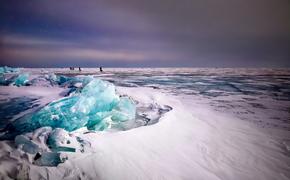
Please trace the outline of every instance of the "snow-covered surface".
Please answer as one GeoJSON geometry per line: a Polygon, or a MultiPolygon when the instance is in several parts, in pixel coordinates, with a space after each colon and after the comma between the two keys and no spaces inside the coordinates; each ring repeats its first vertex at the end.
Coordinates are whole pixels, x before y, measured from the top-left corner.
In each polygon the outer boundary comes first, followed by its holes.
{"type": "MultiPolygon", "coordinates": [[[[61,145],[63,141],[70,141],[68,147],[76,148],[76,152],[60,152],[60,158],[66,160],[56,166],[41,166],[39,160],[34,161],[31,155],[22,151],[14,141],[4,140],[0,142],[0,174],[3,178],[44,179],[163,179],[238,179],[245,180],[262,179],[277,180],[290,179],[290,153],[289,108],[290,74],[289,70],[255,69],[104,69],[105,73],[101,74],[95,69],[85,69],[81,72],[72,72],[65,69],[22,69],[23,72],[30,72],[30,78],[39,74],[47,74],[53,72],[57,74],[75,75],[84,74],[93,74],[99,78],[113,82],[117,87],[117,93],[129,96],[144,107],[150,106],[155,107],[169,107],[173,108],[160,116],[158,122],[150,126],[142,126],[124,131],[88,131],[84,128],[70,133],[61,130],[56,132],[60,138],[57,142],[61,145]]],[[[34,110],[64,96],[68,90],[64,87],[53,86],[49,87],[35,86],[0,86],[0,99],[3,106],[8,99],[23,97],[35,98],[39,105],[18,113],[14,113],[9,117],[1,118],[5,120],[9,119],[13,120],[30,111],[34,110]]],[[[22,135],[45,151],[48,147],[46,134],[53,132],[52,128],[46,128],[22,135]]],[[[19,141],[25,141],[22,137],[19,141]]]]}

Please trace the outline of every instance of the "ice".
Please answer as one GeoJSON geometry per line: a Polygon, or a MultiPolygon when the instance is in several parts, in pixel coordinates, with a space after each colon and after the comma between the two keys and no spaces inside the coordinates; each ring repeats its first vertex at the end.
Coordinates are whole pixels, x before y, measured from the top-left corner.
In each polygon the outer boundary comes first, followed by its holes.
{"type": "Polygon", "coordinates": [[[81,93],[81,95],[78,102],[73,106],[71,110],[72,112],[79,111],[82,113],[87,114],[93,114],[99,112],[107,111],[111,111],[115,105],[116,105],[119,100],[119,98],[115,91],[115,87],[113,84],[98,79],[94,79],[94,80],[84,87],[81,93]]]}
{"type": "Polygon", "coordinates": [[[33,132],[26,133],[21,135],[17,135],[14,140],[15,144],[18,148],[20,150],[26,153],[28,153],[34,155],[37,153],[40,153],[49,151],[49,149],[47,146],[47,140],[50,135],[52,131],[53,130],[49,127],[43,127],[38,129],[37,129],[33,132]]]}
{"type": "Polygon", "coordinates": [[[20,119],[13,123],[13,126],[18,133],[29,132],[41,127],[48,126],[54,128],[62,128],[68,131],[72,131],[84,127],[86,127],[91,130],[103,130],[109,127],[110,122],[114,121],[119,123],[120,122],[131,120],[135,118],[136,109],[133,101],[125,97],[120,98],[116,93],[114,85],[108,82],[97,79],[94,79],[84,87],[80,92],[51,103],[44,107],[40,110],[33,114],[20,119]]]}
{"type": "Polygon", "coordinates": [[[54,74],[55,73],[51,73],[49,74],[41,75],[33,78],[30,82],[29,80],[29,85],[32,86],[38,86],[47,87],[58,86],[58,81],[57,83],[58,78],[59,77],[54,74]]]}
{"type": "MultiPolygon", "coordinates": [[[[17,144],[10,140],[0,141],[0,179],[17,179],[17,177],[27,179],[115,179],[193,179],[207,179],[211,180],[222,179],[263,179],[267,180],[278,179],[289,179],[290,175],[289,138],[289,129],[261,128],[250,122],[246,122],[229,113],[216,111],[215,108],[230,105],[236,100],[243,100],[236,104],[242,107],[229,106],[225,108],[236,110],[247,109],[253,112],[242,113],[238,116],[252,120],[259,120],[282,124],[286,124],[289,114],[282,115],[289,105],[288,97],[289,75],[285,77],[282,71],[274,71],[281,75],[273,80],[271,72],[267,77],[256,76],[250,77],[246,71],[244,79],[246,85],[237,81],[236,77],[230,80],[225,76],[226,81],[232,81],[235,86],[246,92],[252,87],[254,92],[260,92],[264,96],[259,96],[251,94],[243,95],[225,84],[221,84],[219,74],[213,74],[221,69],[203,70],[206,76],[198,76],[202,72],[170,69],[158,72],[154,68],[147,70],[125,70],[117,69],[111,72],[110,78],[107,74],[108,70],[98,77],[115,82],[121,86],[132,85],[136,87],[117,87],[117,102],[110,111],[99,111],[93,115],[101,117],[99,121],[88,121],[83,128],[70,132],[64,129],[54,128],[43,128],[32,130],[40,125],[28,129],[31,133],[23,134],[15,139],[17,144]],[[122,132],[112,132],[109,128],[127,127],[128,122],[141,121],[143,125],[148,125],[152,122],[159,122],[153,125],[122,132]],[[136,118],[129,120],[130,114],[130,102],[136,104],[137,109],[136,118]],[[259,111],[251,105],[257,102],[264,105],[268,109],[259,111]],[[211,96],[217,92],[223,92],[217,101],[211,96]],[[87,131],[86,127],[95,130],[109,129],[105,132],[87,131]],[[67,156],[68,162],[59,165],[63,160],[62,155],[67,156]],[[205,96],[201,94],[206,86],[210,88],[205,90],[210,96],[205,96]],[[275,95],[273,99],[266,94],[270,91],[275,95]],[[281,118],[276,120],[270,119],[272,115],[281,118]],[[278,97],[284,97],[282,101],[274,100],[278,97]],[[161,74],[158,79],[154,74],[161,74]],[[123,122],[123,117],[129,119],[123,122]],[[56,167],[42,167],[44,166],[58,166],[56,167]]],[[[41,102],[39,107],[53,107],[57,104],[60,108],[71,98],[76,98],[75,107],[83,92],[86,84],[81,82],[83,77],[64,77],[63,82],[58,82],[59,76],[44,76],[42,72],[43,79],[54,82],[56,87],[12,86],[1,86],[1,92],[3,100],[9,97],[36,96],[45,97],[41,102]],[[76,89],[64,99],[62,90],[76,89]],[[48,104],[57,99],[54,105],[48,104]]],[[[30,125],[29,121],[23,123],[22,119],[10,130],[14,132],[30,125]]],[[[54,72],[60,74],[67,71],[63,69],[50,70],[44,73],[54,72]]],[[[84,100],[88,113],[83,117],[89,119],[89,101],[84,100]]],[[[57,119],[57,112],[49,117],[57,119]]],[[[239,76],[240,71],[234,70],[239,76]]],[[[35,113],[41,109],[35,108],[35,113]]],[[[30,73],[35,77],[35,72],[30,73]]]]}
{"type": "Polygon", "coordinates": [[[51,73],[45,76],[45,77],[50,80],[53,81],[57,81],[58,79],[58,77],[53,73],[51,73]]]}
{"type": "Polygon", "coordinates": [[[119,102],[117,106],[113,109],[113,112],[109,122],[109,124],[111,128],[115,128],[121,130],[132,129],[130,128],[137,127],[137,125],[135,120],[136,114],[136,107],[134,103],[130,98],[126,97],[121,97],[119,102]]]}
{"type": "Polygon", "coordinates": [[[18,75],[7,73],[5,73],[1,74],[0,72],[0,85],[8,86],[9,84],[13,84],[14,81],[17,76],[18,75]]]}
{"type": "Polygon", "coordinates": [[[17,68],[13,68],[6,66],[2,67],[0,67],[0,74],[6,73],[10,73],[19,72],[19,69],[17,68]]]}
{"type": "MultiPolygon", "coordinates": [[[[61,158],[60,155],[61,151],[63,153],[79,152],[77,153],[91,152],[91,147],[90,143],[83,139],[70,133],[63,129],[59,128],[54,129],[53,131],[51,127],[43,127],[35,130],[35,131],[16,136],[14,141],[17,148],[18,154],[25,154],[30,162],[42,166],[55,166],[62,162],[68,158],[61,158]]],[[[65,156],[65,154],[62,155],[65,156]]]]}
{"type": "Polygon", "coordinates": [[[119,122],[130,120],[134,119],[135,117],[136,112],[136,108],[132,101],[132,100],[127,97],[122,97],[119,102],[115,109],[111,119],[114,121],[119,122]]]}
{"type": "Polygon", "coordinates": [[[13,68],[5,66],[4,67],[0,67],[0,84],[3,85],[9,85],[12,81],[13,83],[13,81],[15,74],[15,73],[19,72],[19,69],[17,68],[13,68]]]}
{"type": "Polygon", "coordinates": [[[65,159],[63,159],[62,160],[61,155],[60,153],[52,152],[45,152],[41,154],[40,153],[38,157],[39,157],[35,162],[35,164],[42,166],[56,166],[61,163],[64,162],[65,159]]]}
{"type": "Polygon", "coordinates": [[[51,151],[56,152],[76,152],[80,153],[89,152],[91,151],[91,144],[87,141],[66,131],[66,130],[59,128],[55,128],[50,134],[47,140],[47,145],[50,149],[51,151]]]}
{"type": "Polygon", "coordinates": [[[32,141],[26,136],[22,135],[18,135],[17,137],[16,135],[15,142],[16,146],[25,152],[32,154],[35,154],[40,151],[40,150],[39,146],[32,141]]]}
{"type": "Polygon", "coordinates": [[[38,77],[33,79],[29,82],[30,87],[31,86],[35,86],[46,87],[50,87],[56,85],[57,85],[57,83],[53,81],[47,80],[46,77],[38,77]]]}
{"type": "Polygon", "coordinates": [[[53,80],[56,80],[59,84],[63,84],[70,81],[72,78],[71,77],[63,76],[59,76],[56,78],[53,76],[49,77],[53,80]]]}
{"type": "Polygon", "coordinates": [[[19,74],[17,78],[14,80],[14,84],[17,86],[21,86],[26,85],[26,84],[29,80],[28,81],[29,75],[28,73],[22,73],[24,74],[19,74]]]}
{"type": "Polygon", "coordinates": [[[49,137],[47,141],[47,143],[50,149],[55,152],[61,151],[76,152],[76,151],[75,147],[68,147],[73,143],[74,139],[73,138],[69,136],[68,132],[63,129],[57,128],[54,130],[53,130],[49,137]]]}
{"type": "Polygon", "coordinates": [[[62,76],[57,76],[53,74],[52,74],[47,78],[51,81],[57,82],[60,86],[72,88],[70,87],[76,87],[76,84],[81,84],[81,86],[78,85],[78,87],[83,87],[85,86],[94,79],[92,76],[84,76],[72,77],[62,76]]]}

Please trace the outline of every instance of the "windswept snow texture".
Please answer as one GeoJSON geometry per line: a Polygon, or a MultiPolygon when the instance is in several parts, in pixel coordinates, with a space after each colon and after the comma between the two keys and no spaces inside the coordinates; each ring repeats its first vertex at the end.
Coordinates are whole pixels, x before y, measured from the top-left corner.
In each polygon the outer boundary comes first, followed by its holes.
{"type": "Polygon", "coordinates": [[[290,180],[290,69],[210,69],[204,68],[130,69],[105,69],[101,74],[98,69],[82,68],[82,72],[65,69],[15,69],[7,67],[0,69],[0,179],[144,179],[163,179],[248,180],[260,179],[271,180],[290,180]]]}

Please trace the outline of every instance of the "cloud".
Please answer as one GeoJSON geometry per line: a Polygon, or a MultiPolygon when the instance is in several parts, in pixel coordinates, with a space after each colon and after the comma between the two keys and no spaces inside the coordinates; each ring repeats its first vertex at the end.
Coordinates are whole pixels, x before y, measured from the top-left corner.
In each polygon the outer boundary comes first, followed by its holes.
{"type": "Polygon", "coordinates": [[[132,63],[130,64],[139,63],[146,64],[146,61],[154,61],[154,60],[166,62],[174,61],[177,57],[176,53],[168,51],[167,47],[165,48],[167,51],[161,49],[167,45],[160,42],[151,43],[153,42],[140,39],[136,41],[120,38],[94,38],[86,39],[88,38],[67,41],[62,39],[50,39],[46,37],[36,37],[29,35],[29,36],[21,34],[6,34],[2,40],[2,44],[0,58],[2,63],[14,65],[31,64],[32,66],[36,64],[47,64],[48,60],[52,65],[65,64],[64,62],[85,65],[85,63],[94,64],[101,62],[109,62],[113,64],[132,63]]]}
{"type": "Polygon", "coordinates": [[[30,34],[29,36],[20,34],[2,34],[2,44],[6,46],[23,46],[27,47],[34,46],[46,46],[44,47],[51,46],[67,46],[76,45],[76,43],[66,41],[62,40],[53,39],[46,37],[47,38],[40,37],[42,38],[31,36],[30,34]]]}
{"type": "Polygon", "coordinates": [[[18,55],[20,64],[23,60],[19,57],[35,58],[27,52],[33,53],[43,61],[49,57],[63,59],[61,63],[65,62],[65,58],[79,59],[83,58],[90,59],[106,59],[115,62],[126,62],[131,60],[120,60],[126,58],[133,59],[137,62],[149,62],[154,65],[162,65],[173,64],[187,66],[233,67],[238,66],[263,66],[268,63],[272,66],[290,66],[289,58],[290,36],[290,0],[277,1],[269,0],[240,0],[236,1],[228,0],[215,1],[211,0],[101,0],[85,0],[57,1],[59,0],[41,1],[34,0],[24,3],[20,0],[11,0],[1,4],[0,19],[0,51],[6,53],[5,61],[12,57],[16,60],[18,55]],[[9,37],[5,33],[10,33],[9,37]]]}
{"type": "Polygon", "coordinates": [[[94,49],[69,48],[51,49],[43,50],[45,49],[27,48],[6,48],[2,49],[2,51],[3,55],[4,53],[6,59],[29,59],[33,60],[49,59],[53,60],[58,59],[58,60],[63,59],[78,59],[103,60],[113,60],[136,61],[141,61],[146,59],[146,55],[144,53],[125,51],[100,50],[94,49]]]}

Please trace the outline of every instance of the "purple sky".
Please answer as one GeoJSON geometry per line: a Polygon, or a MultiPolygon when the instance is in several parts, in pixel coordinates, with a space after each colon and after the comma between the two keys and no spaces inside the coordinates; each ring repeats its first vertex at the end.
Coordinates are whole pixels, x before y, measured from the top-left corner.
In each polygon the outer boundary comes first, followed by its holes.
{"type": "Polygon", "coordinates": [[[116,67],[221,67],[290,67],[290,0],[284,0],[158,0],[43,0],[0,0],[0,65],[32,67],[65,67],[72,66],[93,67],[97,66],[116,67]]]}

